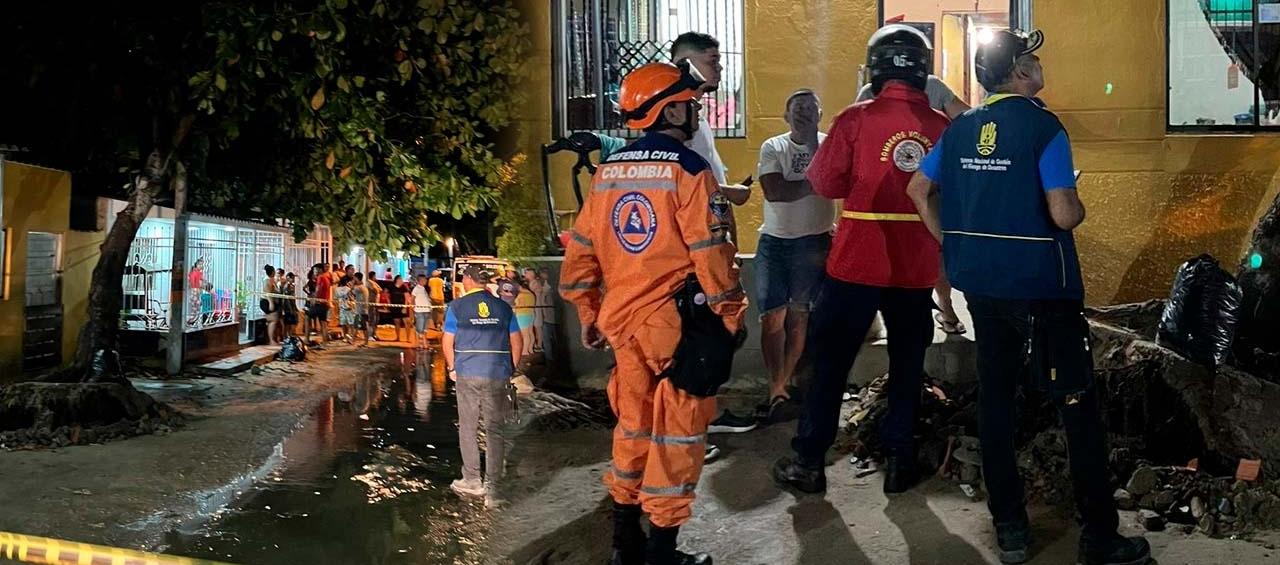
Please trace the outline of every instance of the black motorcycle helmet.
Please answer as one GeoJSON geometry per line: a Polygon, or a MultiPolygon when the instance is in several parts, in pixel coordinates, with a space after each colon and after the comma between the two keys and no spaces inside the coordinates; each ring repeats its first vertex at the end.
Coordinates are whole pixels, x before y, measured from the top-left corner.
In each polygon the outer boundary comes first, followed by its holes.
{"type": "Polygon", "coordinates": [[[913,27],[902,24],[892,24],[883,27],[873,34],[868,42],[867,55],[867,66],[873,92],[878,95],[885,82],[892,80],[903,80],[922,90],[926,88],[927,80],[932,68],[932,46],[929,39],[920,31],[913,27]]]}
{"type": "Polygon", "coordinates": [[[1009,79],[1016,65],[1018,58],[1033,53],[1044,44],[1044,34],[1038,30],[1027,32],[1016,30],[1000,30],[993,33],[991,40],[978,46],[974,61],[978,81],[989,93],[994,92],[1009,79]]]}

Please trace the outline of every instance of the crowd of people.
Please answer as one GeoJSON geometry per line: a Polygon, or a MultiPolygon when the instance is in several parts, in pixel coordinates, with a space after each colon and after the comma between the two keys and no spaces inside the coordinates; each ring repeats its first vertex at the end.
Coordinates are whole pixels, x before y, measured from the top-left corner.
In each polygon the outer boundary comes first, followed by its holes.
{"type": "MultiPolygon", "coordinates": [[[[1066,130],[1037,94],[1044,88],[1039,32],[1000,31],[974,50],[975,76],[990,96],[972,110],[933,75],[933,49],[926,35],[907,25],[889,25],[874,34],[867,48],[868,88],[834,119],[828,133],[820,132],[821,102],[813,90],[798,89],[784,103],[790,131],[764,142],[758,167],[765,200],[755,290],[762,317],[762,346],[772,385],[756,416],[765,421],[786,405],[800,412],[790,456],[776,462],[769,474],[780,485],[813,495],[826,492],[826,457],[836,437],[842,394],[864,338],[879,314],[889,335],[888,411],[881,425],[884,493],[893,497],[920,481],[913,435],[927,350],[936,325],[949,334],[967,332],[950,303],[951,287],[964,293],[974,325],[978,355],[983,469],[1000,561],[1019,564],[1030,559],[1031,530],[1012,448],[1019,382],[1042,389],[1056,402],[1065,429],[1081,529],[1078,562],[1087,565],[1142,565],[1152,557],[1146,540],[1121,536],[1111,491],[1083,304],[1083,286],[1072,231],[1084,220],[1066,130]],[[802,392],[791,381],[806,346],[814,360],[813,377],[802,392]]],[[[707,34],[685,33],[673,42],[670,63],[645,64],[623,78],[617,101],[627,126],[645,134],[603,159],[568,241],[560,291],[578,310],[584,348],[612,348],[616,362],[607,390],[616,418],[612,466],[604,478],[613,499],[613,565],[710,565],[710,556],[677,550],[679,527],[688,521],[703,465],[716,451],[706,438],[710,431],[749,431],[757,419],[716,412],[715,391],[728,380],[734,350],[742,344],[747,297],[738,277],[734,207],[750,198],[750,182],[729,185],[699,100],[719,86],[719,43],[707,34]]],[[[522,338],[515,324],[508,339],[512,352],[522,338]]]]}
{"type": "MultiPolygon", "coordinates": [[[[277,345],[289,337],[316,338],[321,345],[332,338],[353,344],[366,345],[379,340],[378,327],[388,325],[394,329],[394,342],[415,344],[422,348],[431,347],[429,336],[443,328],[449,283],[439,269],[407,279],[388,270],[380,279],[374,271],[359,273],[355,266],[341,263],[317,263],[306,274],[307,280],[299,285],[294,273],[269,265],[264,266],[265,275],[258,304],[266,323],[267,343],[277,345]]],[[[523,354],[543,353],[550,359],[554,357],[557,322],[551,311],[555,297],[550,270],[544,267],[540,269],[509,270],[500,275],[496,274],[486,283],[486,288],[513,308],[524,340],[523,354]]]]}

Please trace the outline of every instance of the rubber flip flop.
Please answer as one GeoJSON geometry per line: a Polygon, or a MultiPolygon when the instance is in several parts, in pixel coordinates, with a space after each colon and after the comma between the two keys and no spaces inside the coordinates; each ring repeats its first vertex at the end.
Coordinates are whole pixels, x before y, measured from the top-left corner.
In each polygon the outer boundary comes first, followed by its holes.
{"type": "Polygon", "coordinates": [[[962,335],[968,332],[962,321],[957,320],[953,322],[945,319],[942,313],[940,312],[934,315],[935,320],[946,334],[953,335],[962,335]]]}

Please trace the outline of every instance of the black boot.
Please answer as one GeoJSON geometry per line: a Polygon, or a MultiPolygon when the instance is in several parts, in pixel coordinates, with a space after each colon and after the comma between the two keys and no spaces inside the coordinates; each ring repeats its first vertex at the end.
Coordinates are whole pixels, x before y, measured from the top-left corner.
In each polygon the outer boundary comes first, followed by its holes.
{"type": "Polygon", "coordinates": [[[640,505],[619,504],[615,500],[613,512],[613,554],[609,565],[644,565],[645,558],[646,536],[640,524],[642,510],[640,505]]]}
{"type": "Polygon", "coordinates": [[[772,476],[777,484],[793,487],[803,492],[813,494],[825,492],[826,487],[826,479],[824,470],[820,467],[815,469],[801,465],[799,461],[794,461],[790,458],[784,457],[776,461],[772,470],[772,476]]]}
{"type": "Polygon", "coordinates": [[[646,552],[646,565],[712,565],[712,558],[705,554],[687,554],[676,549],[679,527],[663,528],[655,526],[651,526],[646,552]]]}
{"type": "Polygon", "coordinates": [[[886,459],[884,474],[883,492],[887,494],[894,494],[906,492],[918,482],[920,478],[914,457],[890,455],[886,459]]]}
{"type": "Polygon", "coordinates": [[[1081,537],[1079,548],[1078,565],[1143,565],[1151,561],[1151,555],[1149,543],[1142,537],[1127,538],[1115,533],[1102,539],[1091,539],[1085,535],[1081,537]]]}
{"type": "Polygon", "coordinates": [[[996,524],[998,548],[1001,563],[1008,565],[1014,565],[1024,563],[1029,559],[1029,548],[1031,543],[1029,526],[1027,522],[1013,522],[996,524]]]}

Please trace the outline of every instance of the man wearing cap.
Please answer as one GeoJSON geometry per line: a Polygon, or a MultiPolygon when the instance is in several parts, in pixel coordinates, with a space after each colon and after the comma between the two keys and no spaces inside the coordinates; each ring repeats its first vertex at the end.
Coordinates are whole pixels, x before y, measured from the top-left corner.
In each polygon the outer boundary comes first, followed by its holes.
{"type": "Polygon", "coordinates": [[[459,421],[459,445],[463,461],[462,478],[454,481],[450,487],[458,494],[485,497],[486,505],[492,506],[499,503],[495,484],[502,477],[506,444],[503,426],[510,407],[509,396],[510,379],[519,363],[523,346],[523,340],[513,310],[502,300],[484,290],[492,275],[479,265],[470,265],[463,271],[464,294],[449,305],[443,328],[442,348],[450,378],[455,381],[459,421]],[[481,475],[478,441],[478,426],[481,420],[485,422],[486,453],[484,475],[481,475]]]}
{"type": "Polygon", "coordinates": [[[1029,529],[1022,483],[1017,470],[1014,447],[1016,387],[1027,369],[1030,385],[1040,388],[1058,407],[1066,433],[1076,506],[1083,523],[1078,562],[1085,565],[1143,564],[1150,560],[1150,547],[1143,538],[1124,538],[1117,533],[1118,517],[1110,489],[1105,439],[1092,372],[1088,325],[1083,314],[1083,286],[1072,230],[1084,220],[1085,212],[1076,192],[1068,135],[1056,116],[1032,99],[1044,87],[1042,66],[1034,52],[1044,42],[1041,32],[1000,31],[990,43],[979,46],[975,57],[978,79],[991,95],[979,106],[957,118],[926,159],[908,189],[931,233],[942,242],[948,278],[965,295],[976,331],[980,385],[980,435],[984,476],[1003,563],[1022,563],[1028,559],[1029,529]]]}
{"type": "Polygon", "coordinates": [[[614,501],[613,565],[700,565],[712,563],[707,555],[682,553],[676,549],[679,528],[690,519],[694,493],[703,467],[707,427],[716,410],[715,390],[728,376],[728,366],[718,365],[723,371],[687,371],[733,353],[733,337],[741,328],[746,301],[734,259],[735,249],[727,236],[729,204],[721,194],[707,161],[683,144],[697,130],[701,79],[688,62],[647,64],[630,73],[622,82],[619,105],[630,128],[644,130],[644,136],[602,161],[593,179],[591,191],[570,235],[559,286],[563,297],[577,307],[585,348],[613,347],[616,363],[607,390],[618,422],[613,435],[613,464],[604,479],[614,501]],[[647,511],[651,525],[647,541],[639,519],[647,511]]]}
{"type": "MultiPolygon", "coordinates": [[[[933,52],[927,37],[911,26],[893,24],[874,33],[867,46],[867,64],[877,96],[873,100],[851,106],[838,115],[808,169],[807,178],[817,195],[843,201],[840,223],[826,265],[826,275],[811,317],[812,350],[815,361],[813,378],[805,395],[803,412],[792,442],[795,457],[779,459],[772,470],[775,481],[812,494],[826,490],[825,455],[836,439],[842,395],[859,348],[878,311],[883,315],[888,330],[890,367],[886,393],[890,403],[880,431],[885,460],[883,490],[887,493],[903,493],[918,481],[914,432],[926,351],[932,339],[932,289],[939,275],[939,249],[904,190],[923,158],[947,127],[948,119],[931,108],[924,90],[933,52]]],[[[804,145],[818,147],[817,129],[809,129],[804,145]]]]}

